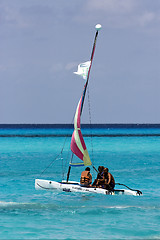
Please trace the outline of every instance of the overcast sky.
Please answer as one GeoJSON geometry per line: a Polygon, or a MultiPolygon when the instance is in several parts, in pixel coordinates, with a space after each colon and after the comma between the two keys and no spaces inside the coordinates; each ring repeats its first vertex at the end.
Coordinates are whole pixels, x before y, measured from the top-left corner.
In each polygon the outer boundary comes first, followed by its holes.
{"type": "MultiPolygon", "coordinates": [[[[83,89],[84,80],[72,73],[77,70],[77,65],[90,59],[95,32],[95,24],[100,23],[102,28],[99,34],[89,82],[89,92],[92,123],[160,123],[160,4],[160,0],[29,0],[25,1],[19,0],[0,0],[0,123],[72,123],[74,113],[83,89]]],[[[88,96],[84,107],[83,122],[88,122],[87,106],[88,96]]]]}

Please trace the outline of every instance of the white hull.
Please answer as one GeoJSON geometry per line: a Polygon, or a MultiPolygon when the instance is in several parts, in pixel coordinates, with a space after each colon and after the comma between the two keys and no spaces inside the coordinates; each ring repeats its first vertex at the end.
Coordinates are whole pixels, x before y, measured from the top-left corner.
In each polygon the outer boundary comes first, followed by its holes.
{"type": "Polygon", "coordinates": [[[128,190],[124,189],[116,189],[113,191],[109,191],[105,189],[89,187],[82,187],[79,182],[72,181],[68,182],[64,181],[60,182],[53,181],[40,179],[36,179],[35,182],[35,189],[38,190],[46,190],[53,191],[58,190],[68,192],[75,192],[90,193],[94,193],[112,195],[118,194],[121,195],[123,194],[128,195],[132,195],[136,196],[139,195],[137,191],[128,190]]]}

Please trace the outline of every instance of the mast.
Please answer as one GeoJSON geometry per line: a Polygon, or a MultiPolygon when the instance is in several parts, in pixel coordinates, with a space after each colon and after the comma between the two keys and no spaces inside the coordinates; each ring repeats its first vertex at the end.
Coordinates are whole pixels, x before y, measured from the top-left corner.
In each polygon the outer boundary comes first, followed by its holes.
{"type": "MultiPolygon", "coordinates": [[[[71,166],[69,166],[67,176],[67,182],[68,182],[70,174],[71,168],[71,166]]],[[[71,161],[69,162],[72,162],[73,156],[73,152],[71,156],[71,161]]]]}
{"type": "MultiPolygon", "coordinates": [[[[90,60],[90,64],[87,75],[87,78],[82,95],[78,105],[77,108],[75,116],[76,122],[76,129],[74,125],[74,127],[75,129],[72,135],[71,145],[72,155],[71,160],[72,162],[73,154],[73,153],[77,155],[78,157],[84,161],[85,158],[85,162],[84,165],[91,165],[91,162],[84,142],[83,137],[81,133],[80,126],[80,117],[82,113],[83,107],[84,102],[87,88],[89,79],[90,72],[94,55],[96,44],[97,39],[98,35],[98,31],[101,29],[101,25],[99,24],[98,23],[95,27],[97,31],[96,32],[94,40],[94,44],[93,44],[91,56],[90,60]],[[78,145],[80,144],[81,151],[79,147],[75,141],[75,136],[75,134],[78,139],[76,141],[78,141],[78,145]],[[80,155],[82,154],[81,149],[83,152],[83,157],[80,155]],[[74,145],[72,149],[72,144],[74,145]],[[78,151],[80,150],[80,152],[78,151]]],[[[67,178],[67,182],[68,182],[70,174],[71,166],[70,164],[68,171],[67,178]]],[[[74,124],[75,126],[75,121],[74,124]]]]}
{"type": "Polygon", "coordinates": [[[93,60],[95,50],[96,44],[97,39],[99,30],[101,29],[101,25],[99,24],[98,24],[95,26],[96,30],[97,30],[95,35],[94,42],[91,55],[90,62],[91,62],[90,65],[88,72],[86,84],[85,83],[83,94],[81,109],[81,113],[82,115],[83,106],[85,98],[87,88],[90,74],[90,72],[93,60]]]}

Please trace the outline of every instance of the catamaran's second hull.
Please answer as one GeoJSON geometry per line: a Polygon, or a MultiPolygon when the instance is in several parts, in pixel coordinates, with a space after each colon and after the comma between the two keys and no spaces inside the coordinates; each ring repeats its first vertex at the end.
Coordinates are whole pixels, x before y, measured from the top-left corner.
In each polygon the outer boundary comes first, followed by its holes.
{"type": "Polygon", "coordinates": [[[72,181],[68,182],[64,181],[60,182],[53,181],[40,179],[36,179],[35,182],[35,186],[36,190],[48,190],[52,191],[57,190],[68,192],[77,192],[88,193],[92,193],[112,195],[118,194],[121,195],[123,194],[128,195],[132,195],[136,196],[140,194],[137,193],[137,191],[128,190],[124,189],[117,189],[113,191],[109,191],[105,189],[100,188],[86,187],[82,187],[79,182],[72,181]]]}

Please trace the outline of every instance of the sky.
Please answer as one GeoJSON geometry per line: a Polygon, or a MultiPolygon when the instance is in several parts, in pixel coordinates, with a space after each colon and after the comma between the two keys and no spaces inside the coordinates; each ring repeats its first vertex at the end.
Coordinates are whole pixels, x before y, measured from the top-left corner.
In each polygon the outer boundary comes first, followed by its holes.
{"type": "Polygon", "coordinates": [[[41,124],[72,123],[76,107],[83,90],[84,80],[72,72],[77,71],[77,64],[90,60],[91,51],[95,34],[95,25],[99,23],[103,26],[99,33],[89,81],[89,97],[86,95],[82,122],[89,123],[88,104],[91,114],[91,123],[160,123],[160,40],[160,0],[50,0],[0,0],[0,124],[37,123],[41,124]]]}

